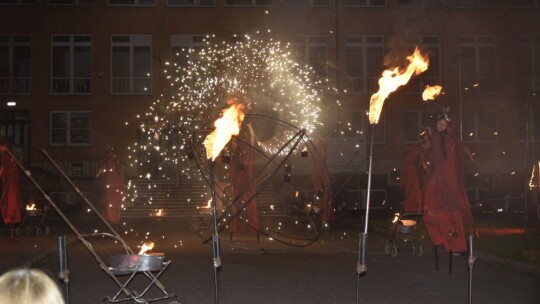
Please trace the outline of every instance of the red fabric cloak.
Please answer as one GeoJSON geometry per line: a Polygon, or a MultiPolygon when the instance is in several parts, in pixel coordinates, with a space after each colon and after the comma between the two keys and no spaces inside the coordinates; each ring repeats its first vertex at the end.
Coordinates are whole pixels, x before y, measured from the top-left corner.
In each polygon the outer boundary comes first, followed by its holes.
{"type": "Polygon", "coordinates": [[[19,181],[19,171],[16,163],[7,152],[3,152],[1,158],[1,163],[2,171],[1,175],[2,185],[2,191],[1,210],[4,223],[9,224],[13,224],[21,222],[21,203],[19,181]]]}

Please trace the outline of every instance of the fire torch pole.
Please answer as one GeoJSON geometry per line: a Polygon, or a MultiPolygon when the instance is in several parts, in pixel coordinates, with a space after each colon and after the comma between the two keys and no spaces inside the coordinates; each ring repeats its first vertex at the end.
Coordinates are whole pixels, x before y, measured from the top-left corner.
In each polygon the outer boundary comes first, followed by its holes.
{"type": "Polygon", "coordinates": [[[473,240],[474,236],[469,234],[468,239],[469,247],[468,268],[469,275],[468,286],[468,304],[472,304],[472,291],[473,273],[473,269],[476,258],[476,256],[474,256],[473,247],[473,240]]]}
{"type": "Polygon", "coordinates": [[[374,135],[375,129],[375,124],[372,124],[371,129],[371,138],[369,159],[368,178],[367,190],[366,205],[365,216],[364,220],[365,224],[364,228],[364,232],[359,233],[359,252],[358,261],[356,269],[357,276],[356,295],[356,303],[359,303],[359,285],[360,277],[365,275],[367,271],[366,262],[366,248],[368,228],[369,210],[370,206],[371,186],[372,169],[373,155],[374,135]]]}
{"type": "Polygon", "coordinates": [[[209,165],[208,164],[209,169],[210,181],[211,192],[212,208],[213,215],[214,233],[212,238],[213,252],[213,261],[214,277],[215,299],[215,303],[218,304],[219,302],[219,295],[218,288],[219,290],[218,275],[218,271],[221,267],[220,247],[219,232],[217,222],[217,208],[215,192],[215,180],[213,170],[213,163],[211,159],[208,159],[209,165]]]}

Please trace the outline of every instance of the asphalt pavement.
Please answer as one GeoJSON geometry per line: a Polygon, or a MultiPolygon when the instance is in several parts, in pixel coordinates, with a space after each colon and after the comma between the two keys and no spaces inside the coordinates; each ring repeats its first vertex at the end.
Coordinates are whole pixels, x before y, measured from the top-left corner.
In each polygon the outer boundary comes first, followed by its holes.
{"type": "MultiPolygon", "coordinates": [[[[274,241],[263,238],[259,243],[253,235],[238,235],[233,242],[242,246],[232,247],[226,233],[222,234],[222,268],[218,275],[218,294],[220,303],[416,303],[468,303],[469,274],[467,265],[468,257],[452,256],[452,274],[449,274],[449,255],[439,251],[439,270],[435,270],[434,251],[427,240],[420,240],[423,248],[422,257],[404,247],[393,257],[384,251],[388,236],[372,232],[368,233],[366,263],[367,273],[357,281],[356,269],[358,257],[358,231],[346,225],[335,225],[314,244],[297,250],[282,250],[277,253],[260,253],[265,250],[254,250],[241,248],[272,248],[274,241]]],[[[105,297],[114,295],[119,288],[110,276],[105,273],[91,253],[66,226],[58,223],[50,235],[23,234],[12,239],[7,235],[0,237],[0,272],[23,266],[41,268],[56,278],[58,271],[56,244],[58,235],[66,235],[68,239],[68,266],[70,273],[69,292],[71,304],[101,303],[105,297]]],[[[184,219],[173,219],[157,221],[153,219],[141,219],[137,226],[148,224],[149,234],[154,238],[157,252],[162,252],[171,263],[163,272],[159,279],[169,293],[176,293],[179,303],[215,303],[211,244],[203,244],[198,236],[191,232],[184,219]]],[[[515,263],[505,263],[479,253],[474,265],[472,279],[472,303],[528,303],[540,304],[540,272],[538,267],[517,267],[515,263]]],[[[141,274],[137,274],[128,287],[141,291],[150,281],[141,274]]],[[[114,255],[119,244],[111,243],[95,250],[101,255],[114,255]]],[[[126,238],[127,243],[135,247],[145,235],[126,238]]],[[[161,291],[153,286],[148,295],[161,295],[161,291]]],[[[127,276],[116,277],[124,283],[127,276]]],[[[158,303],[171,303],[170,299],[158,303]]]]}

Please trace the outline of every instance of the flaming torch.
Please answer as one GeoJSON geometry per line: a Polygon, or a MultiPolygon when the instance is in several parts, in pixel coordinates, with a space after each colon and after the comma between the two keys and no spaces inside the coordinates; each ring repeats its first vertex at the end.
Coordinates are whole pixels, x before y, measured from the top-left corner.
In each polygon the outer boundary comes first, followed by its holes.
{"type": "Polygon", "coordinates": [[[359,284],[360,276],[366,273],[367,269],[365,260],[369,213],[370,206],[371,188],[372,166],[373,156],[374,130],[374,126],[378,123],[385,99],[393,92],[401,86],[406,85],[413,75],[417,75],[427,70],[429,65],[429,60],[427,55],[422,55],[417,47],[413,54],[407,57],[409,64],[404,68],[396,67],[383,71],[382,76],[379,80],[379,91],[371,96],[370,102],[369,121],[372,126],[370,152],[369,162],[367,191],[365,217],[365,223],[364,232],[359,234],[359,252],[358,261],[356,269],[357,275],[357,281],[356,298],[358,304],[359,302],[359,284]]]}
{"type": "Polygon", "coordinates": [[[209,163],[209,169],[211,192],[212,209],[214,225],[214,233],[212,238],[213,250],[214,285],[215,289],[215,304],[219,303],[218,289],[219,291],[217,271],[221,266],[219,235],[217,220],[217,209],[215,193],[215,187],[214,176],[212,168],[213,166],[212,162],[217,158],[223,149],[231,139],[233,135],[239,135],[241,125],[244,118],[244,112],[243,114],[244,105],[239,103],[235,103],[235,100],[229,100],[230,107],[222,111],[222,116],[214,122],[214,126],[217,128],[205,138],[204,144],[206,151],[206,155],[207,159],[211,160],[209,163]]]}
{"type": "Polygon", "coordinates": [[[442,86],[438,85],[433,85],[435,86],[426,86],[422,94],[422,98],[424,101],[433,100],[439,95],[441,94],[442,90],[442,86]]]}
{"type": "Polygon", "coordinates": [[[407,57],[409,63],[405,69],[400,69],[400,67],[396,67],[383,71],[382,76],[378,81],[379,87],[379,91],[371,96],[369,116],[370,124],[377,124],[382,110],[385,99],[398,88],[408,83],[408,82],[413,75],[417,75],[427,70],[429,65],[429,60],[427,56],[421,54],[418,48],[416,48],[413,54],[407,57]]]}

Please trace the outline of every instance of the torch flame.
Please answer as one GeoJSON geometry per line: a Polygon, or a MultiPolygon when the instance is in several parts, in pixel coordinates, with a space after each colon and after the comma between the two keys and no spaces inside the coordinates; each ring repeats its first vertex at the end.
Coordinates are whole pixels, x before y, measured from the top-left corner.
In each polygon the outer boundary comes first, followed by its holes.
{"type": "Polygon", "coordinates": [[[206,155],[208,159],[215,160],[220,153],[230,140],[233,135],[238,135],[240,131],[240,127],[244,117],[243,108],[244,110],[244,104],[235,104],[234,101],[230,101],[231,106],[223,111],[221,118],[217,119],[214,124],[216,128],[212,133],[207,136],[204,142],[204,145],[206,149],[206,155]]]}
{"type": "Polygon", "coordinates": [[[26,208],[26,210],[36,210],[36,206],[35,203],[30,204],[32,205],[27,205],[26,208]]]}
{"type": "Polygon", "coordinates": [[[422,94],[422,99],[425,101],[430,100],[434,100],[437,96],[441,94],[442,86],[439,85],[429,86],[430,85],[426,86],[422,94]]]}
{"type": "Polygon", "coordinates": [[[141,249],[138,254],[140,255],[145,254],[147,253],[145,252],[152,250],[154,246],[154,243],[152,242],[145,242],[141,247],[141,249]]]}
{"type": "Polygon", "coordinates": [[[371,96],[370,105],[369,118],[370,124],[377,124],[386,98],[399,87],[404,85],[409,81],[413,74],[417,75],[427,70],[429,63],[428,55],[422,55],[417,47],[413,54],[407,57],[409,64],[404,70],[397,67],[383,71],[382,76],[379,80],[379,91],[371,96]]]}

